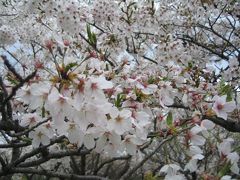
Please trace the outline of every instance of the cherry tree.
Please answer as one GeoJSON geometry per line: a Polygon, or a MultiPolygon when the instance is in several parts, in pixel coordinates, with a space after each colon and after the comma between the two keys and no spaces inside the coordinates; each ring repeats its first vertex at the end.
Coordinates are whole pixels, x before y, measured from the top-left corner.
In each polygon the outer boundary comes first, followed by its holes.
{"type": "Polygon", "coordinates": [[[235,0],[216,1],[212,0],[168,1],[146,0],[97,0],[93,1],[63,0],[3,0],[0,5],[0,42],[1,66],[0,81],[0,128],[1,132],[0,151],[0,177],[11,179],[34,179],[41,178],[48,179],[54,177],[60,179],[143,179],[147,180],[168,179],[205,179],[227,180],[240,178],[239,171],[240,98],[239,91],[240,57],[240,3],[235,0]]]}

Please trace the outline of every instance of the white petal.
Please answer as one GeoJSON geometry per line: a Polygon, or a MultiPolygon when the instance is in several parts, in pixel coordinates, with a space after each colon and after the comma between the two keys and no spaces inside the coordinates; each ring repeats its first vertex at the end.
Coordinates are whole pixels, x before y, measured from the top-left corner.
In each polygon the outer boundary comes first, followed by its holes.
{"type": "Polygon", "coordinates": [[[194,135],[191,139],[191,143],[194,145],[200,145],[198,146],[204,145],[206,140],[204,140],[206,139],[199,135],[194,135]]]}
{"type": "Polygon", "coordinates": [[[169,106],[173,104],[174,102],[172,98],[171,98],[167,95],[161,95],[161,98],[160,103],[161,101],[164,105],[169,106]]]}
{"type": "Polygon", "coordinates": [[[187,94],[184,94],[182,98],[182,101],[184,105],[188,105],[188,98],[187,94]]]}
{"type": "Polygon", "coordinates": [[[48,96],[48,101],[51,102],[56,102],[59,98],[59,93],[57,89],[55,88],[54,87],[51,91],[51,92],[48,96]]]}
{"type": "Polygon", "coordinates": [[[109,139],[111,142],[112,143],[117,145],[118,143],[118,146],[121,142],[121,136],[113,132],[112,133],[109,137],[109,139]]]}
{"type": "Polygon", "coordinates": [[[121,111],[120,112],[120,116],[126,118],[131,117],[132,113],[130,110],[124,109],[121,111]]]}
{"type": "Polygon", "coordinates": [[[191,159],[186,165],[184,169],[185,170],[189,170],[190,172],[194,172],[198,169],[197,164],[198,160],[194,159],[191,159]]]}
{"type": "Polygon", "coordinates": [[[231,167],[230,169],[233,173],[238,174],[239,174],[239,168],[237,164],[238,163],[234,163],[231,167]]]}
{"type": "Polygon", "coordinates": [[[215,95],[213,98],[214,101],[217,101],[222,104],[225,104],[227,95],[224,95],[220,97],[221,96],[215,95]]]}
{"type": "Polygon", "coordinates": [[[113,88],[113,83],[111,81],[107,81],[105,77],[104,76],[100,76],[102,77],[99,77],[97,81],[98,83],[99,88],[102,89],[109,89],[113,88]]]}
{"type": "Polygon", "coordinates": [[[227,102],[224,106],[223,110],[227,112],[231,112],[236,108],[236,104],[232,101],[231,102],[227,102]]]}
{"type": "Polygon", "coordinates": [[[204,157],[202,154],[197,154],[193,156],[192,159],[202,160],[204,157]]]}
{"type": "Polygon", "coordinates": [[[40,140],[37,138],[32,140],[32,144],[33,148],[38,148],[40,144],[40,140]]]}
{"type": "Polygon", "coordinates": [[[231,142],[224,140],[226,141],[224,141],[218,145],[218,148],[219,152],[220,152],[225,155],[228,155],[231,151],[231,142]]]}
{"type": "Polygon", "coordinates": [[[221,180],[232,180],[231,176],[227,175],[226,175],[222,177],[221,180]]]}
{"type": "Polygon", "coordinates": [[[176,171],[180,170],[181,169],[180,166],[179,166],[175,164],[170,164],[169,166],[176,171]]]}
{"type": "Polygon", "coordinates": [[[207,129],[208,130],[210,130],[214,128],[215,126],[215,124],[211,121],[206,119],[201,122],[201,127],[203,127],[207,129]]]}
{"type": "Polygon", "coordinates": [[[169,167],[169,165],[164,165],[160,170],[160,172],[166,173],[169,167]]]}
{"type": "Polygon", "coordinates": [[[46,135],[42,135],[41,138],[41,143],[44,145],[46,145],[50,144],[50,140],[46,135]]]}
{"type": "Polygon", "coordinates": [[[94,137],[93,139],[92,135],[88,134],[86,136],[85,134],[84,141],[84,145],[85,145],[87,149],[91,149],[94,148],[95,144],[94,137]]]}
{"type": "Polygon", "coordinates": [[[226,112],[221,110],[221,111],[216,112],[218,118],[219,117],[220,117],[224,119],[225,120],[227,120],[227,116],[228,116],[226,112]]]}
{"type": "Polygon", "coordinates": [[[233,153],[229,153],[227,156],[228,159],[231,160],[231,163],[237,163],[239,160],[239,155],[235,152],[231,152],[233,153]]]}
{"type": "Polygon", "coordinates": [[[106,136],[101,136],[97,141],[95,151],[99,153],[101,153],[102,152],[104,148],[107,143],[107,139],[106,136]]]}
{"type": "Polygon", "coordinates": [[[135,145],[131,143],[125,143],[126,149],[127,152],[131,155],[135,155],[136,153],[136,145],[135,145]]]}
{"type": "Polygon", "coordinates": [[[203,153],[202,149],[197,146],[190,146],[189,150],[190,148],[190,155],[193,156],[191,155],[202,154],[203,153]]]}
{"type": "Polygon", "coordinates": [[[138,124],[141,126],[145,126],[149,124],[150,123],[151,123],[149,120],[150,116],[146,113],[142,111],[139,111],[141,112],[137,112],[135,115],[135,119],[136,118],[138,122],[139,120],[138,124]]]}
{"type": "Polygon", "coordinates": [[[197,134],[203,130],[200,126],[197,125],[195,126],[191,129],[191,133],[193,134],[197,134]]]}

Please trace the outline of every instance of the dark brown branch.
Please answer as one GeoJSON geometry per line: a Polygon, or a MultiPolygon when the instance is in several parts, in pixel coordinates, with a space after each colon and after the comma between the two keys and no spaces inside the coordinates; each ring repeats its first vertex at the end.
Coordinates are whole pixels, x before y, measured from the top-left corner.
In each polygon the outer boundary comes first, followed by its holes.
{"type": "Polygon", "coordinates": [[[28,162],[21,163],[18,167],[30,167],[37,166],[50,160],[51,159],[58,159],[69,156],[80,155],[85,155],[90,153],[90,151],[89,150],[77,151],[79,150],[74,150],[72,151],[62,151],[54,153],[50,153],[46,156],[44,156],[36,160],[28,162]]]}
{"type": "Polygon", "coordinates": [[[216,31],[215,30],[213,27],[213,26],[209,20],[209,24],[211,28],[209,28],[205,26],[202,25],[200,26],[211,32],[223,40],[228,44],[234,48],[238,53],[240,53],[239,49],[235,46],[227,39],[216,31]]]}
{"type": "Polygon", "coordinates": [[[137,164],[124,175],[123,178],[125,180],[129,179],[136,171],[140,168],[157,152],[161,149],[164,144],[176,137],[183,132],[184,132],[190,128],[192,127],[188,127],[186,128],[185,128],[178,132],[178,133],[168,137],[160,142],[159,144],[152,152],[145,156],[145,157],[142,161],[137,164]]]}
{"type": "Polygon", "coordinates": [[[116,179],[120,179],[128,170],[130,168],[130,164],[131,160],[130,158],[126,160],[122,169],[120,170],[119,171],[116,177],[116,179]]]}
{"type": "MultiPolygon", "coordinates": [[[[40,170],[33,168],[13,168],[12,170],[7,173],[8,174],[20,173],[31,174],[45,175],[47,176],[61,178],[67,179],[84,180],[105,180],[107,179],[102,177],[89,175],[82,176],[74,174],[71,174],[61,173],[45,170],[40,170]]],[[[3,171],[2,173],[1,171],[0,176],[4,176],[6,175],[3,171]]]]}
{"type": "Polygon", "coordinates": [[[182,104],[175,103],[171,105],[169,105],[166,107],[173,108],[179,108],[183,109],[190,110],[190,108],[186,106],[185,106],[182,104]]]}
{"type": "Polygon", "coordinates": [[[11,141],[7,135],[6,135],[5,131],[1,131],[3,130],[0,131],[2,135],[7,143],[11,143],[11,141]]]}
{"type": "Polygon", "coordinates": [[[199,43],[201,42],[196,41],[192,38],[189,36],[184,35],[183,37],[178,36],[177,38],[182,40],[185,41],[192,43],[198,46],[203,48],[204,49],[205,49],[213,54],[214,54],[223,59],[228,60],[229,60],[229,58],[223,54],[219,52],[215,51],[207,46],[207,45],[199,43]]]}
{"type": "Polygon", "coordinates": [[[79,174],[81,173],[77,163],[73,155],[71,155],[70,158],[71,160],[70,165],[74,173],[79,174]]]}
{"type": "Polygon", "coordinates": [[[41,146],[39,148],[35,149],[34,148],[31,152],[27,153],[26,153],[22,156],[17,159],[12,163],[7,166],[6,168],[9,170],[10,170],[14,167],[23,162],[27,159],[36,155],[40,153],[48,147],[54,144],[62,141],[65,137],[66,136],[61,136],[57,138],[53,140],[52,139],[49,145],[41,146]]]}
{"type": "Polygon", "coordinates": [[[6,119],[1,120],[0,123],[0,129],[6,131],[14,131],[16,132],[23,131],[26,129],[20,126],[19,125],[16,121],[13,121],[6,118],[6,119]]]}
{"type": "MultiPolygon", "coordinates": [[[[99,53],[101,53],[99,49],[93,45],[92,46],[92,42],[91,44],[90,42],[83,34],[79,33],[79,34],[81,37],[82,38],[96,51],[99,53]]],[[[104,55],[105,60],[112,66],[115,67],[115,64],[111,61],[105,56],[104,55]]]]}
{"type": "Polygon", "coordinates": [[[10,63],[6,56],[2,55],[1,56],[2,60],[3,58],[4,63],[7,67],[15,76],[20,82],[24,80],[23,79],[20,74],[18,74],[16,70],[10,63]]]}
{"type": "MultiPolygon", "coordinates": [[[[0,105],[0,109],[2,117],[2,121],[6,121],[7,119],[7,115],[6,111],[5,106],[2,105],[2,103],[4,100],[4,98],[8,96],[8,93],[5,85],[1,76],[0,77],[0,88],[1,86],[0,100],[1,104],[0,105]]],[[[8,103],[9,105],[9,102],[8,103]]]]}
{"type": "Polygon", "coordinates": [[[27,76],[25,79],[21,78],[22,79],[17,85],[13,87],[11,93],[8,95],[7,91],[3,82],[2,78],[0,78],[0,85],[3,92],[6,97],[1,97],[1,106],[0,110],[2,115],[2,119],[0,122],[0,128],[1,130],[10,131],[14,130],[16,132],[23,131],[26,129],[20,126],[19,125],[17,121],[12,121],[12,107],[10,103],[10,101],[15,95],[18,89],[20,88],[31,79],[36,76],[37,71],[34,71],[34,72],[27,76]],[[5,107],[7,104],[7,113],[5,107]]]}
{"type": "Polygon", "coordinates": [[[149,61],[155,63],[153,64],[158,64],[157,61],[154,60],[148,57],[144,56],[142,56],[143,58],[149,61]]]}
{"type": "Polygon", "coordinates": [[[159,145],[149,154],[139,163],[135,166],[128,172],[123,176],[123,179],[126,180],[130,178],[128,177],[131,177],[138,169],[144,165],[146,161],[150,159],[157,151],[159,151],[160,148],[167,142],[173,139],[176,136],[173,136],[169,137],[161,141],[159,145]]]}
{"type": "Polygon", "coordinates": [[[1,155],[0,157],[0,162],[3,168],[6,166],[6,162],[5,161],[2,157],[1,155]]]}
{"type": "Polygon", "coordinates": [[[15,143],[5,144],[0,144],[0,148],[2,149],[3,148],[14,148],[23,147],[31,145],[31,143],[23,142],[19,143],[15,143]]]}
{"type": "Polygon", "coordinates": [[[34,72],[29,75],[19,83],[19,84],[12,88],[12,91],[10,95],[9,93],[9,96],[4,100],[3,105],[5,105],[12,97],[16,95],[17,90],[20,88],[31,79],[36,76],[37,71],[35,70],[34,72]]]}
{"type": "Polygon", "coordinates": [[[24,131],[12,134],[8,134],[12,137],[19,137],[25,135],[39,126],[45,123],[46,122],[47,122],[52,118],[47,118],[49,119],[46,119],[38,123],[32,127],[25,130],[24,131]]]}
{"type": "Polygon", "coordinates": [[[0,14],[0,17],[7,17],[16,16],[18,14],[0,14]]]}
{"type": "Polygon", "coordinates": [[[99,170],[104,167],[104,165],[111,163],[117,160],[126,160],[132,157],[129,155],[128,156],[118,157],[113,158],[105,161],[98,166],[100,167],[97,167],[94,171],[95,176],[99,170]]]}
{"type": "Polygon", "coordinates": [[[24,68],[27,68],[23,65],[25,64],[22,64],[20,60],[12,53],[8,50],[6,48],[2,47],[9,55],[13,58],[24,68]]]}
{"type": "Polygon", "coordinates": [[[215,117],[204,116],[202,117],[203,121],[205,119],[207,119],[222,127],[227,130],[231,132],[236,132],[240,133],[240,123],[236,121],[228,120],[230,119],[226,120],[222,119],[223,118],[215,117]]]}
{"type": "Polygon", "coordinates": [[[86,155],[84,154],[81,155],[81,160],[80,169],[81,175],[85,175],[86,171],[86,155]]]}

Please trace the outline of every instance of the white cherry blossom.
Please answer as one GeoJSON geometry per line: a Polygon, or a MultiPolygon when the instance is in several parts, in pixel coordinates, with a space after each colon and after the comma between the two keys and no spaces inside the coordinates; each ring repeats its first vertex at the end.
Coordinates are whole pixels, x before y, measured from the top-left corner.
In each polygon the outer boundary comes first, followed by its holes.
{"type": "Polygon", "coordinates": [[[22,117],[22,119],[19,124],[24,127],[25,126],[29,126],[30,128],[34,126],[38,123],[42,121],[43,119],[36,113],[26,113],[28,114],[24,114],[22,117]]]}
{"type": "Polygon", "coordinates": [[[39,127],[40,128],[35,129],[35,130],[30,132],[29,136],[32,140],[32,145],[34,148],[38,148],[41,145],[48,145],[50,142],[50,137],[46,136],[48,135],[46,134],[44,129],[39,127]]]}
{"type": "Polygon", "coordinates": [[[130,130],[131,130],[132,126],[132,118],[131,116],[132,112],[130,110],[124,109],[120,111],[116,109],[114,113],[113,111],[111,114],[111,118],[108,122],[108,129],[111,130],[115,131],[117,134],[121,135],[130,130]]]}
{"type": "Polygon", "coordinates": [[[217,116],[223,118],[224,120],[228,120],[227,119],[228,114],[226,113],[232,112],[236,107],[235,103],[233,101],[227,102],[226,101],[227,96],[226,95],[222,96],[221,97],[216,95],[217,96],[214,96],[213,100],[215,101],[213,106],[213,110],[214,110],[217,116]]]}
{"type": "Polygon", "coordinates": [[[196,146],[200,145],[198,146],[204,145],[206,140],[205,139],[203,136],[197,134],[199,134],[203,129],[199,126],[197,125],[193,127],[190,131],[190,140],[192,145],[196,145],[196,146]]]}

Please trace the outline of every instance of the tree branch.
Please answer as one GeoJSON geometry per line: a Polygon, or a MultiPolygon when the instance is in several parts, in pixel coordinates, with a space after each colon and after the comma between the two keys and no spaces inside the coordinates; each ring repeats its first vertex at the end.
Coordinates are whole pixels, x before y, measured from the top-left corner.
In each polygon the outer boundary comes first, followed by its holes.
{"type": "Polygon", "coordinates": [[[215,117],[211,117],[204,115],[202,118],[202,120],[207,119],[222,127],[227,130],[231,132],[236,132],[240,133],[240,123],[236,121],[228,120],[230,119],[226,120],[222,119],[223,118],[215,117]]]}
{"type": "Polygon", "coordinates": [[[23,147],[31,145],[31,143],[23,142],[19,143],[15,143],[5,144],[0,144],[0,148],[2,149],[7,148],[5,149],[10,148],[14,148],[23,147]]]}
{"type": "Polygon", "coordinates": [[[192,43],[200,47],[202,47],[202,48],[207,50],[213,54],[214,54],[223,59],[228,60],[229,60],[229,58],[223,54],[215,51],[212,49],[208,47],[206,47],[208,46],[200,43],[201,42],[196,41],[192,38],[188,36],[186,37],[177,37],[177,38],[182,40],[185,41],[192,43]]]}
{"type": "Polygon", "coordinates": [[[49,145],[41,146],[39,148],[35,149],[34,148],[31,152],[27,153],[26,153],[22,156],[17,159],[6,167],[7,170],[11,170],[14,167],[23,162],[27,159],[34,156],[34,155],[38,154],[48,147],[54,144],[62,141],[65,137],[66,136],[61,136],[57,138],[53,140],[52,139],[49,145]]]}
{"type": "Polygon", "coordinates": [[[18,74],[16,70],[10,63],[6,56],[2,55],[1,56],[2,60],[3,58],[4,63],[7,67],[15,76],[20,82],[24,80],[23,79],[20,74],[18,74]]]}
{"type": "Polygon", "coordinates": [[[165,139],[162,141],[161,142],[152,152],[148,155],[139,163],[134,167],[127,173],[121,178],[124,180],[130,179],[128,178],[131,177],[139,168],[143,166],[145,162],[151,158],[165,143],[171,140],[175,137],[175,135],[170,137],[169,137],[165,139]]]}
{"type": "Polygon", "coordinates": [[[104,165],[111,163],[117,160],[126,160],[132,157],[129,155],[128,156],[118,157],[113,158],[105,161],[98,166],[94,171],[94,175],[96,175],[99,170],[104,167],[104,165]]]}
{"type": "Polygon", "coordinates": [[[28,128],[25,130],[21,132],[12,134],[10,133],[9,135],[12,137],[19,137],[25,135],[33,130],[39,126],[45,123],[46,122],[47,122],[52,118],[48,118],[38,123],[30,128],[28,128]]]}
{"type": "Polygon", "coordinates": [[[90,153],[90,151],[88,150],[84,150],[79,152],[79,150],[75,150],[73,151],[65,151],[53,153],[49,153],[47,156],[43,156],[42,158],[32,161],[28,162],[26,162],[19,164],[19,167],[28,167],[37,166],[41,164],[46,162],[51,159],[58,159],[69,156],[80,155],[85,155],[90,153]]]}
{"type": "MultiPolygon", "coordinates": [[[[91,44],[93,43],[90,43],[90,42],[83,34],[79,33],[79,34],[92,48],[99,53],[101,53],[99,49],[96,47],[91,44]]],[[[115,64],[111,61],[105,56],[104,57],[109,64],[114,67],[115,67],[115,64]]]]}
{"type": "Polygon", "coordinates": [[[35,76],[37,72],[37,70],[34,71],[34,72],[29,75],[18,84],[14,87],[13,88],[11,94],[4,100],[2,104],[3,104],[3,106],[14,96],[15,96],[18,89],[20,88],[27,82],[34,77],[35,77],[35,76]]]}
{"type": "MultiPolygon", "coordinates": [[[[82,175],[71,174],[61,173],[45,170],[40,170],[33,168],[13,168],[8,174],[18,173],[35,174],[48,176],[53,177],[69,179],[82,180],[107,180],[107,179],[102,177],[89,175],[81,176],[82,175]]],[[[0,176],[2,176],[7,175],[2,172],[0,172],[0,176]]]]}

